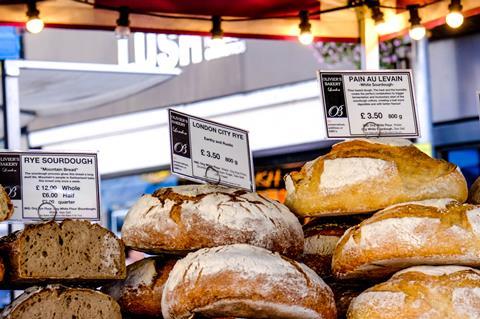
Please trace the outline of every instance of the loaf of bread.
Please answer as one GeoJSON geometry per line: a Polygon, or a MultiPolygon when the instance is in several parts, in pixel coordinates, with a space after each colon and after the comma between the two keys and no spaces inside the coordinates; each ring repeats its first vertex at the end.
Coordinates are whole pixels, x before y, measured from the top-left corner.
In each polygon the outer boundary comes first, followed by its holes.
{"type": "Polygon", "coordinates": [[[6,220],[12,216],[14,209],[14,207],[8,195],[2,185],[0,185],[0,221],[2,221],[6,220]]]}
{"type": "Polygon", "coordinates": [[[363,220],[367,218],[367,215],[355,215],[357,216],[339,217],[326,217],[318,218],[308,223],[303,227],[305,239],[304,252],[300,260],[314,271],[324,280],[328,282],[332,276],[331,269],[331,263],[334,250],[338,241],[347,229],[358,224],[363,220]]]}
{"type": "Polygon", "coordinates": [[[349,229],[340,240],[336,247],[332,262],[332,267],[334,275],[339,278],[383,278],[403,268],[416,265],[445,265],[452,264],[472,266],[480,266],[480,206],[459,203],[450,199],[441,199],[397,204],[378,212],[358,225],[349,229]]]}
{"type": "Polygon", "coordinates": [[[122,228],[122,238],[126,245],[134,249],[153,254],[165,252],[172,253],[186,253],[202,248],[213,247],[230,244],[243,243],[265,248],[292,257],[296,257],[302,252],[304,243],[302,228],[297,218],[286,207],[279,203],[262,197],[257,194],[238,189],[211,185],[189,185],[159,189],[151,195],[145,195],[129,210],[122,228]]]}
{"type": "Polygon", "coordinates": [[[208,317],[262,318],[303,319],[331,319],[336,318],[336,311],[332,292],[319,276],[306,266],[265,249],[245,244],[237,244],[226,246],[203,249],[189,254],[183,259],[179,260],[171,272],[164,288],[162,299],[162,311],[164,319],[187,319],[196,314],[208,317]]]}
{"type": "Polygon", "coordinates": [[[59,285],[52,285],[45,287],[31,287],[26,290],[7,307],[1,313],[1,319],[31,319],[35,318],[40,319],[71,319],[122,319],[119,305],[109,296],[95,290],[83,288],[70,288],[59,285]]]}
{"type": "Polygon", "coordinates": [[[0,253],[4,256],[7,263],[7,274],[6,279],[9,284],[23,286],[27,284],[36,284],[40,282],[55,283],[81,282],[94,285],[118,279],[124,279],[126,274],[124,244],[113,233],[97,224],[92,224],[88,221],[72,220],[66,220],[60,223],[51,221],[46,223],[26,225],[25,229],[14,233],[0,239],[0,253]]]}
{"type": "Polygon", "coordinates": [[[468,202],[474,204],[480,204],[480,177],[475,180],[475,181],[472,185],[469,192],[469,197],[468,202]]]}
{"type": "Polygon", "coordinates": [[[398,272],[389,280],[365,291],[352,301],[348,311],[348,319],[354,319],[475,319],[480,318],[480,271],[471,268],[456,266],[417,266],[398,272]]]}
{"type": "Polygon", "coordinates": [[[372,212],[385,208],[390,205],[403,202],[442,198],[452,198],[462,202],[466,201],[468,192],[465,179],[459,169],[453,164],[441,160],[433,159],[406,141],[400,140],[356,139],[334,145],[329,153],[311,162],[306,163],[300,172],[294,172],[286,176],[286,183],[287,195],[285,204],[297,215],[308,216],[345,215],[360,213],[372,212]]]}
{"type": "Polygon", "coordinates": [[[161,306],[162,292],[166,281],[170,272],[177,260],[176,258],[158,257],[151,257],[135,262],[127,267],[127,278],[112,285],[104,287],[102,290],[114,298],[119,304],[123,313],[140,316],[157,317],[162,317],[161,306]]]}

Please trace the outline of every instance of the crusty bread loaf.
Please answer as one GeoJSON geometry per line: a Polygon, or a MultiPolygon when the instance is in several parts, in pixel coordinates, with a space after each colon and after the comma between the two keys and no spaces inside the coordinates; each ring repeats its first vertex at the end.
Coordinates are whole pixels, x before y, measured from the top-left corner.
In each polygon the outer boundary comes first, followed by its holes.
{"type": "Polygon", "coordinates": [[[8,195],[2,185],[0,185],[0,221],[2,221],[6,220],[12,216],[14,209],[14,207],[8,195]]]}
{"type": "Polygon", "coordinates": [[[282,204],[262,197],[257,194],[238,189],[211,185],[190,185],[159,189],[151,195],[145,195],[129,210],[122,228],[122,238],[126,244],[134,249],[151,253],[167,252],[172,253],[186,253],[197,249],[239,243],[245,243],[265,248],[292,257],[298,256],[303,250],[303,233],[298,219],[282,204]]]}
{"type": "Polygon", "coordinates": [[[304,252],[299,260],[304,263],[313,270],[324,280],[328,282],[332,276],[331,269],[331,260],[337,243],[346,230],[351,227],[356,225],[369,216],[366,215],[356,215],[358,216],[338,217],[327,217],[317,218],[303,226],[305,239],[304,252]]]}
{"type": "Polygon", "coordinates": [[[398,141],[357,139],[336,144],[329,153],[311,162],[305,164],[300,172],[294,172],[286,176],[287,195],[285,204],[297,215],[310,216],[343,215],[377,211],[393,204],[410,201],[441,198],[452,198],[462,202],[466,201],[468,191],[465,179],[455,165],[444,161],[431,158],[413,146],[398,141]]]}
{"type": "Polygon", "coordinates": [[[124,313],[141,316],[158,317],[162,317],[161,306],[162,292],[166,281],[170,272],[177,260],[176,258],[159,257],[152,257],[143,259],[132,264],[127,267],[127,278],[112,285],[103,288],[102,290],[114,298],[119,304],[124,313]]]}
{"type": "Polygon", "coordinates": [[[398,272],[389,280],[365,291],[352,301],[348,313],[348,319],[476,319],[480,318],[480,271],[471,268],[456,266],[417,266],[398,272]]]}
{"type": "Polygon", "coordinates": [[[334,275],[339,278],[382,278],[391,274],[400,269],[415,265],[427,264],[432,265],[459,264],[457,265],[480,266],[480,206],[459,203],[450,199],[442,199],[398,204],[389,207],[375,214],[358,225],[349,229],[337,244],[332,261],[332,267],[334,275]]]}
{"type": "Polygon", "coordinates": [[[70,319],[122,319],[119,305],[109,296],[94,290],[83,288],[69,288],[59,285],[52,285],[45,287],[33,287],[29,288],[9,305],[1,314],[2,319],[70,319]]]}
{"type": "Polygon", "coordinates": [[[469,197],[468,202],[474,204],[480,204],[480,177],[475,180],[475,181],[472,185],[469,192],[469,197]]]}
{"type": "Polygon", "coordinates": [[[183,259],[179,260],[170,273],[163,292],[162,303],[162,311],[165,319],[183,319],[190,318],[194,313],[209,317],[264,318],[299,319],[331,319],[336,318],[336,311],[332,292],[319,276],[306,266],[259,247],[243,244],[234,245],[203,249],[188,255],[183,259]]]}
{"type": "Polygon", "coordinates": [[[125,278],[126,273],[124,245],[113,233],[97,224],[92,224],[88,221],[72,220],[66,220],[60,223],[51,221],[46,223],[28,225],[22,230],[0,239],[0,252],[8,260],[6,281],[10,284],[21,285],[41,282],[52,283],[82,282],[93,284],[125,278]]]}

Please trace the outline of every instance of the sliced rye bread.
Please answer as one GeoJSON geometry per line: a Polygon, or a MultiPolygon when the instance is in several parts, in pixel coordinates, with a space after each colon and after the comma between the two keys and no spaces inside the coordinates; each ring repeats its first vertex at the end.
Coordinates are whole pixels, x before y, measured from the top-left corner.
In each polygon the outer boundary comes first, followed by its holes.
{"type": "Polygon", "coordinates": [[[24,287],[30,284],[47,283],[73,283],[97,286],[126,277],[125,254],[123,243],[113,233],[97,224],[93,224],[87,221],[73,220],[66,220],[60,223],[51,221],[46,223],[27,225],[24,230],[13,233],[0,239],[0,252],[7,264],[6,283],[11,287],[24,287]]]}
{"type": "Polygon", "coordinates": [[[72,318],[79,319],[122,319],[120,307],[114,299],[109,296],[98,291],[84,288],[69,288],[59,285],[52,285],[45,287],[33,287],[29,288],[4,309],[0,316],[3,319],[31,319],[35,318],[56,319],[72,318]]]}
{"type": "Polygon", "coordinates": [[[10,199],[3,186],[1,184],[0,186],[0,221],[3,221],[9,219],[13,213],[14,209],[14,207],[10,199]]]}

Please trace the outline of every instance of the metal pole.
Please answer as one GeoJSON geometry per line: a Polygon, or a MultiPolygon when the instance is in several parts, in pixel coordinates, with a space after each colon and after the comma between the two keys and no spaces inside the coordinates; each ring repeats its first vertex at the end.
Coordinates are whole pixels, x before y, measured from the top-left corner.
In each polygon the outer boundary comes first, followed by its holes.
{"type": "Polygon", "coordinates": [[[431,145],[434,143],[433,136],[432,113],[432,105],[430,85],[429,54],[428,56],[428,38],[425,37],[421,40],[417,41],[413,41],[412,48],[413,49],[412,66],[415,85],[417,107],[421,134],[421,138],[418,138],[417,143],[431,145]]]}
{"type": "Polygon", "coordinates": [[[375,29],[375,22],[371,19],[368,7],[364,6],[356,8],[359,25],[359,30],[361,42],[361,70],[379,70],[379,46],[378,35],[375,29]]]}

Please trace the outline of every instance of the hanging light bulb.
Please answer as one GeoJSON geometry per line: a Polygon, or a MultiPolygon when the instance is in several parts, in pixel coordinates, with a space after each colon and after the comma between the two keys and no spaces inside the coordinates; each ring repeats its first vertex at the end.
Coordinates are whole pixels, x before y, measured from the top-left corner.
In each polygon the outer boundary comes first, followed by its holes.
{"type": "Polygon", "coordinates": [[[128,7],[120,7],[119,12],[119,17],[116,21],[115,36],[119,39],[128,39],[129,36],[131,32],[129,27],[130,23],[129,18],[129,11],[128,7]]]}
{"type": "Polygon", "coordinates": [[[212,29],[210,30],[211,36],[210,46],[215,46],[219,45],[223,43],[223,31],[221,27],[221,24],[222,20],[221,16],[212,16],[211,20],[212,22],[212,29]]]}
{"type": "Polygon", "coordinates": [[[463,14],[461,12],[463,8],[460,0],[451,0],[451,2],[448,8],[449,8],[449,12],[447,16],[446,17],[446,21],[449,26],[453,28],[457,28],[461,26],[463,24],[464,18],[463,14]]]}
{"type": "Polygon", "coordinates": [[[409,32],[409,36],[414,40],[420,40],[426,35],[426,31],[425,27],[421,24],[421,19],[419,15],[418,10],[419,6],[417,5],[411,5],[407,6],[408,10],[409,10],[410,16],[409,22],[412,24],[411,25],[409,32]]]}
{"type": "Polygon", "coordinates": [[[310,45],[313,41],[313,36],[311,32],[311,25],[309,22],[309,15],[307,10],[303,10],[299,12],[300,22],[299,26],[300,32],[298,38],[300,42],[304,45],[310,45]]]}
{"type": "Polygon", "coordinates": [[[27,22],[26,23],[26,28],[28,32],[35,34],[39,33],[43,30],[44,26],[44,22],[43,21],[39,16],[40,13],[36,6],[36,1],[34,0],[29,0],[27,3],[27,9],[28,7],[26,14],[28,18],[27,22]]]}
{"type": "Polygon", "coordinates": [[[376,6],[371,8],[372,12],[372,19],[374,20],[375,24],[375,28],[377,33],[380,34],[386,33],[386,30],[387,26],[385,21],[383,12],[381,11],[379,6],[376,6]]]}

